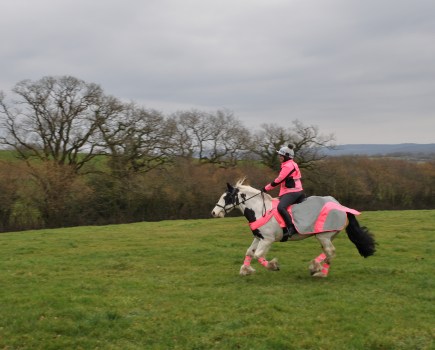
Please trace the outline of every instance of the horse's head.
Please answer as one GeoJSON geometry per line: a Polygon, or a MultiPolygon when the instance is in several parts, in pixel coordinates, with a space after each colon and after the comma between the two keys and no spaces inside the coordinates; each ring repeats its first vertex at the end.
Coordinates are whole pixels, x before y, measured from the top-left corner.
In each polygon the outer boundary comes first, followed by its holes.
{"type": "Polygon", "coordinates": [[[264,206],[269,206],[268,202],[270,202],[271,198],[268,194],[263,193],[255,188],[245,185],[243,185],[244,179],[238,181],[234,187],[227,183],[227,191],[222,195],[211,213],[213,217],[224,217],[228,213],[232,211],[235,207],[239,208],[243,213],[247,208],[256,211],[262,211],[264,206]],[[258,195],[262,194],[262,196],[258,195]]]}
{"type": "Polygon", "coordinates": [[[238,194],[239,194],[239,189],[230,185],[231,184],[227,183],[227,188],[226,192],[222,194],[219,200],[214,208],[211,213],[213,217],[224,217],[228,213],[232,211],[240,202],[238,194]]]}

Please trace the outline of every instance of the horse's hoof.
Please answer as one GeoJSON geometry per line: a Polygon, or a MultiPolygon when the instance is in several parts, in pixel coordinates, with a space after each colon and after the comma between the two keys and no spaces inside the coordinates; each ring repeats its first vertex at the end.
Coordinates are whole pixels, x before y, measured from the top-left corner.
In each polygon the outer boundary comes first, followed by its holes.
{"type": "Polygon", "coordinates": [[[256,270],[250,266],[242,265],[239,272],[241,276],[245,276],[249,275],[254,274],[256,270]]]}
{"type": "Polygon", "coordinates": [[[310,262],[308,269],[309,269],[311,277],[317,273],[321,272],[322,268],[322,266],[318,263],[313,260],[314,261],[310,262]]]}
{"type": "Polygon", "coordinates": [[[325,278],[328,276],[326,275],[322,272],[320,271],[321,272],[316,272],[311,275],[314,277],[325,278]]]}
{"type": "Polygon", "coordinates": [[[270,270],[275,271],[279,271],[280,269],[278,261],[276,258],[275,258],[270,261],[269,262],[267,268],[270,270]]]}

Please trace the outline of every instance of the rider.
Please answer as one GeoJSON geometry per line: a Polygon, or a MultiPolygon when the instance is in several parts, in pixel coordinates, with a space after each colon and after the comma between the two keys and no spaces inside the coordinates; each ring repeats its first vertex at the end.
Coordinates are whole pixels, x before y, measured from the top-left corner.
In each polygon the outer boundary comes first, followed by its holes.
{"type": "Polygon", "coordinates": [[[262,188],[263,193],[271,190],[278,185],[280,185],[280,189],[279,196],[280,200],[277,209],[285,222],[286,226],[283,230],[283,235],[282,242],[287,241],[289,237],[290,237],[297,232],[293,223],[290,215],[287,210],[288,207],[298,201],[304,194],[301,179],[301,173],[297,164],[293,159],[294,157],[293,144],[290,144],[286,147],[282,147],[277,151],[281,165],[281,170],[277,178],[262,188]]]}

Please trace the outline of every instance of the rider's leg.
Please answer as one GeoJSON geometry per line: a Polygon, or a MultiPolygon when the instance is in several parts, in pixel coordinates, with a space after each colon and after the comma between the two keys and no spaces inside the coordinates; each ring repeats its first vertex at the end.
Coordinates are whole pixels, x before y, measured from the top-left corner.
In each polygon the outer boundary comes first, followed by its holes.
{"type": "Polygon", "coordinates": [[[282,241],[286,241],[289,237],[297,232],[293,223],[290,215],[287,210],[290,205],[296,202],[299,197],[301,196],[301,192],[293,192],[291,193],[287,193],[280,197],[280,201],[277,207],[278,211],[282,217],[286,225],[286,229],[284,229],[284,236],[282,241]]]}

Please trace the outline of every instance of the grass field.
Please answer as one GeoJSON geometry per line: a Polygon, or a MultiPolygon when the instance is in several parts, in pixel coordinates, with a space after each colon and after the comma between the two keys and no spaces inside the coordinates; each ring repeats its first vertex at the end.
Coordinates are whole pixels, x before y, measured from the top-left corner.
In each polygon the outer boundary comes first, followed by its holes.
{"type": "Polygon", "coordinates": [[[369,227],[375,233],[379,246],[375,256],[365,259],[361,257],[344,232],[335,240],[337,255],[327,279],[312,279],[307,269],[308,262],[321,252],[315,238],[299,242],[276,243],[267,258],[278,257],[282,271],[270,273],[254,262],[257,274],[243,278],[237,274],[252,236],[244,218],[174,221],[95,227],[83,227],[0,234],[0,349],[281,349],[434,349],[435,323],[434,272],[435,210],[366,212],[359,217],[360,223],[369,227]]]}

